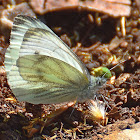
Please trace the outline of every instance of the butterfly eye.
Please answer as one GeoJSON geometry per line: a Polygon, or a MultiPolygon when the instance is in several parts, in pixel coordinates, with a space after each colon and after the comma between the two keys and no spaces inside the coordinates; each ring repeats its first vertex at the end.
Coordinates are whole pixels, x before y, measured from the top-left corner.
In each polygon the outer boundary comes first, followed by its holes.
{"type": "Polygon", "coordinates": [[[100,86],[101,86],[106,82],[106,78],[102,78],[98,77],[96,81],[96,84],[100,86]]]}
{"type": "Polygon", "coordinates": [[[101,80],[100,78],[97,82],[97,83],[100,87],[102,84],[101,80]]]}

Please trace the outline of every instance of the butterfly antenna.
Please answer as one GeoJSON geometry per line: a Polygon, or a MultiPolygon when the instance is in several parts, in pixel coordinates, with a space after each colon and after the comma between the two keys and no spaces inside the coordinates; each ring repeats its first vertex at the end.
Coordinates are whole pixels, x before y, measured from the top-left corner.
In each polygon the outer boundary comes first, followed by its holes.
{"type": "MultiPolygon", "coordinates": [[[[129,56],[127,60],[124,60],[121,61],[117,64],[108,70],[110,70],[110,71],[114,69],[121,64],[125,62],[132,57],[129,56]]],[[[127,52],[128,53],[127,51],[123,56],[122,58],[123,60],[125,56],[127,56],[127,52]]],[[[107,73],[107,72],[102,76],[103,78],[107,73]]]]}
{"type": "MultiPolygon", "coordinates": [[[[121,64],[127,61],[125,60],[124,60],[120,62],[108,70],[110,70],[110,71],[114,69],[121,64]]],[[[103,74],[102,78],[104,78],[107,73],[107,72],[104,74],[103,74]]]]}

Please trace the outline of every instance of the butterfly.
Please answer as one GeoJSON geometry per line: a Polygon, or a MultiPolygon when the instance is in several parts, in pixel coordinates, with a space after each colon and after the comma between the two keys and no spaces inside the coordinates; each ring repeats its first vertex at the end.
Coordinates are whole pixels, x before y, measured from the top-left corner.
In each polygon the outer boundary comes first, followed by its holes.
{"type": "Polygon", "coordinates": [[[5,70],[6,68],[8,82],[14,94],[19,101],[25,101],[34,104],[54,104],[73,101],[76,100],[79,102],[82,102],[92,98],[96,95],[96,91],[107,81],[104,77],[99,77],[91,76],[85,66],[71,49],[55,34],[52,30],[39,20],[32,17],[27,16],[23,15],[18,15],[14,20],[10,38],[10,45],[6,52],[5,57],[5,70]]]}

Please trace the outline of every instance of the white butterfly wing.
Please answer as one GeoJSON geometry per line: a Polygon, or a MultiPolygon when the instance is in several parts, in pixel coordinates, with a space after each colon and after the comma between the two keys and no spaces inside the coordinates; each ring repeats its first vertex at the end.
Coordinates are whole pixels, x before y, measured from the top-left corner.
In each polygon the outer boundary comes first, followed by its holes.
{"type": "MultiPolygon", "coordinates": [[[[74,60],[71,64],[74,62],[74,63],[78,63],[77,67],[79,64],[82,70],[85,74],[89,75],[89,74],[86,68],[77,57],[65,43],[61,40],[57,36],[52,30],[39,20],[34,18],[22,15],[17,15],[19,16],[15,17],[12,30],[11,33],[10,41],[10,45],[5,55],[5,64],[7,73],[7,75],[10,70],[12,65],[16,63],[16,61],[19,57],[19,50],[20,50],[23,39],[26,32],[27,31],[32,28],[35,28],[44,29],[48,31],[48,34],[51,33],[50,37],[48,36],[49,41],[50,39],[50,44],[51,44],[51,40],[53,42],[52,44],[55,46],[53,46],[52,50],[56,48],[58,49],[57,51],[59,52],[59,48],[61,48],[66,51],[66,55],[69,54],[74,58],[74,60]],[[57,44],[58,48],[57,47],[53,44],[57,44]],[[55,35],[55,39],[54,41],[54,37],[55,35]]],[[[52,46],[51,46],[50,47],[48,43],[47,46],[43,46],[46,47],[48,46],[48,49],[47,51],[51,49],[52,46]]],[[[64,61],[67,57],[61,55],[60,57],[63,58],[64,61]]],[[[40,30],[40,37],[41,35],[42,34],[40,30]]],[[[70,62],[71,60],[66,59],[70,62]]],[[[32,40],[35,41],[35,40],[36,39],[32,40]]],[[[34,43],[33,41],[32,43],[34,43]]],[[[52,57],[54,57],[53,55],[52,57]]]]}
{"type": "Polygon", "coordinates": [[[38,104],[58,103],[66,101],[70,101],[77,98],[83,91],[88,88],[90,81],[90,76],[87,70],[80,60],[76,56],[68,47],[65,43],[64,43],[46,26],[45,30],[44,24],[37,20],[29,17],[28,18],[23,16],[18,16],[14,22],[13,29],[11,35],[11,40],[10,49],[6,53],[5,65],[9,84],[14,93],[19,100],[26,101],[31,103],[38,104]],[[29,25],[24,22],[35,24],[41,26],[38,28],[31,28],[31,27],[24,29],[29,25]],[[51,69],[48,67],[53,60],[55,64],[51,65],[51,69]],[[46,62],[43,64],[38,64],[39,61],[46,62]],[[40,77],[45,77],[42,79],[48,79],[40,81],[40,77]],[[42,57],[40,58],[36,56],[44,56],[45,61],[42,57]],[[50,82],[53,78],[54,82],[50,82]],[[47,71],[51,72],[48,75],[47,71]],[[40,70],[37,72],[38,67],[40,70]],[[47,61],[49,57],[50,61],[47,61]],[[33,64],[37,66],[33,67],[33,64]],[[36,78],[36,81],[32,80],[36,78]],[[20,39],[18,39],[18,34],[19,36],[20,39]],[[21,22],[18,24],[19,20],[21,22]],[[31,59],[28,58],[29,55],[31,59]],[[24,24],[24,26],[21,25],[24,24]]]}
{"type": "Polygon", "coordinates": [[[56,58],[65,62],[69,64],[77,69],[84,74],[88,75],[86,74],[88,73],[86,67],[80,62],[76,56],[66,45],[63,41],[58,38],[60,37],[58,37],[52,33],[46,30],[37,28],[32,28],[28,30],[24,36],[23,42],[20,51],[20,56],[29,55],[33,55],[37,54],[44,55],[56,58]]]}
{"type": "Polygon", "coordinates": [[[43,23],[37,19],[30,17],[22,15],[17,15],[19,16],[15,17],[11,33],[10,41],[10,45],[5,55],[5,62],[7,74],[8,74],[13,64],[14,63],[15,63],[19,56],[19,52],[23,39],[24,35],[28,29],[33,28],[33,27],[36,28],[40,28],[45,29],[53,33],[53,31],[43,23]]]}
{"type": "Polygon", "coordinates": [[[35,104],[46,104],[59,103],[63,102],[76,100],[76,99],[82,92],[82,91],[88,87],[89,82],[86,76],[84,75],[76,69],[68,64],[62,61],[55,58],[50,57],[43,55],[27,55],[20,57],[17,61],[17,65],[12,67],[12,69],[9,76],[9,82],[12,89],[17,98],[17,99],[35,104]]]}

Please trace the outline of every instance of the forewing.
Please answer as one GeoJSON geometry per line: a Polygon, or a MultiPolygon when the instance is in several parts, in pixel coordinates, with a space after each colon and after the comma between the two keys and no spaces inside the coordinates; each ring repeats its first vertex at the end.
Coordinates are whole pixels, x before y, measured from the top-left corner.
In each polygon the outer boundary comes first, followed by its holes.
{"type": "Polygon", "coordinates": [[[5,64],[7,75],[8,75],[10,70],[11,70],[12,65],[14,65],[16,64],[16,60],[21,56],[27,53],[28,54],[34,54],[35,50],[37,52],[39,51],[41,54],[54,57],[59,59],[73,66],[83,73],[84,75],[85,73],[90,81],[90,77],[88,72],[86,68],[77,57],[64,42],[60,40],[50,28],[43,23],[37,19],[30,17],[22,15],[18,15],[14,20],[13,27],[11,33],[10,41],[10,45],[5,55],[5,64]],[[22,44],[22,50],[23,48],[25,52],[24,52],[20,51],[21,46],[22,44]],[[24,42],[23,43],[23,38],[24,38],[24,42]],[[29,48],[28,45],[31,45],[29,48]],[[39,29],[34,29],[37,28],[39,29]],[[31,36],[32,38],[29,37],[31,36]]]}
{"type": "Polygon", "coordinates": [[[54,34],[52,30],[43,23],[37,19],[27,16],[21,15],[17,15],[19,16],[15,17],[11,33],[10,40],[10,45],[7,50],[5,56],[5,63],[7,74],[8,74],[13,64],[15,64],[17,59],[18,59],[19,55],[19,51],[23,40],[24,35],[28,29],[33,28],[40,28],[45,29],[54,34]]]}
{"type": "Polygon", "coordinates": [[[62,40],[58,37],[50,32],[46,30],[37,28],[31,28],[25,33],[22,45],[20,51],[20,56],[29,55],[37,54],[44,55],[56,58],[65,62],[79,70],[82,73],[88,76],[87,72],[88,73],[86,68],[73,52],[68,47],[66,44],[64,44],[62,40]]]}
{"type": "Polygon", "coordinates": [[[20,57],[17,61],[17,65],[12,67],[12,69],[10,73],[9,83],[11,86],[11,88],[16,96],[18,100],[29,102],[35,104],[47,104],[58,103],[75,100],[84,89],[88,87],[89,82],[86,76],[70,65],[58,59],[43,55],[27,55],[20,57]]]}

